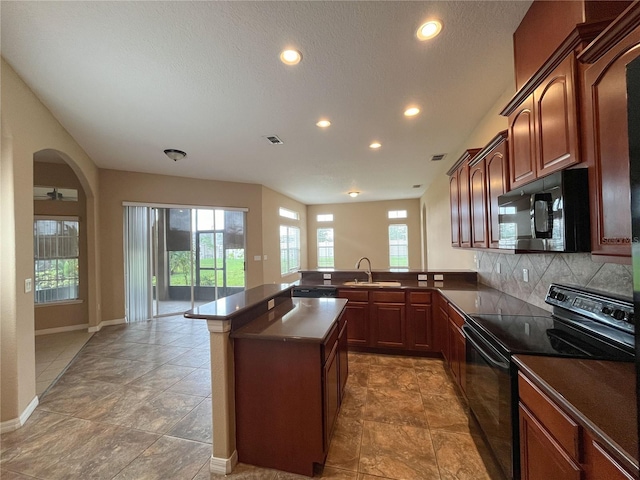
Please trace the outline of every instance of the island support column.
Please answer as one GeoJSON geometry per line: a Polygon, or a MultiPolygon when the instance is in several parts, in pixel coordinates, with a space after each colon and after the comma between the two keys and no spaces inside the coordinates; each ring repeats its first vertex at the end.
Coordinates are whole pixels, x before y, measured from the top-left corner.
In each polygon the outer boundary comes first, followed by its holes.
{"type": "Polygon", "coordinates": [[[210,472],[218,474],[226,474],[231,473],[238,461],[236,446],[235,415],[234,367],[233,342],[230,338],[231,320],[206,320],[210,334],[210,349],[212,400],[212,423],[213,427],[212,452],[210,463],[210,472]]]}

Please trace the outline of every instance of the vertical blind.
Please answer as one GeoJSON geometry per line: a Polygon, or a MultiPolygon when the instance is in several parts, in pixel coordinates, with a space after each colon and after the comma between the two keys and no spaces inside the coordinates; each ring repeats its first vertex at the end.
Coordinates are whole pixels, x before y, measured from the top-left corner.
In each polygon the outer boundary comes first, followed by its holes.
{"type": "Polygon", "coordinates": [[[151,276],[150,247],[150,222],[149,218],[150,208],[138,206],[125,206],[125,249],[126,301],[126,322],[133,322],[146,320],[152,317],[151,276]]]}

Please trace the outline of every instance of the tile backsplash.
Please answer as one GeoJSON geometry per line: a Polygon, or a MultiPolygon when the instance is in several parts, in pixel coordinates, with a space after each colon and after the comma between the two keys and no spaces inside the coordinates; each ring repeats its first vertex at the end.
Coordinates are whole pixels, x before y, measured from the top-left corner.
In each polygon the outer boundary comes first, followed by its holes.
{"type": "Polygon", "coordinates": [[[631,265],[592,262],[590,253],[507,254],[485,251],[477,251],[477,266],[479,282],[540,307],[551,310],[550,306],[543,301],[549,286],[552,282],[582,286],[629,297],[633,295],[632,270],[631,265]],[[528,282],[523,281],[523,268],[528,270],[528,282]]]}

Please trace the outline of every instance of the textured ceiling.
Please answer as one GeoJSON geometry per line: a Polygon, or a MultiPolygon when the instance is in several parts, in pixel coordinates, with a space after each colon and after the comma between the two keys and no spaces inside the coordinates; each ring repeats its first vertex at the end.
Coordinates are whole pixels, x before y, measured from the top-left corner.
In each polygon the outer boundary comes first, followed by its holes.
{"type": "Polygon", "coordinates": [[[307,204],[348,202],[347,190],[361,190],[359,201],[420,197],[428,179],[442,168],[428,160],[434,154],[455,152],[494,102],[513,84],[512,36],[531,1],[392,2],[388,1],[197,2],[1,1],[1,53],[99,167],[113,169],[263,184],[307,204]],[[442,35],[429,42],[418,42],[414,35],[418,26],[432,16],[444,21],[442,35]],[[278,60],[279,52],[287,46],[301,50],[304,59],[298,66],[285,66],[278,60]],[[185,149],[188,158],[175,163],[162,154],[165,148],[185,149]],[[419,104],[423,112],[416,118],[405,118],[402,113],[408,104],[419,104]],[[331,120],[332,126],[324,131],[314,125],[322,116],[331,120]],[[284,141],[284,145],[270,145],[263,136],[276,134],[284,141]],[[382,148],[374,152],[367,147],[374,139],[382,142],[382,148]]]}

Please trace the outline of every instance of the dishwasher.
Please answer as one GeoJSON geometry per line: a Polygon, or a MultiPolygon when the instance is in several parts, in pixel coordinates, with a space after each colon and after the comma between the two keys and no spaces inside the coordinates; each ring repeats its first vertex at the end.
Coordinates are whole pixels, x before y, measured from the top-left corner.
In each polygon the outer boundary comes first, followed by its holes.
{"type": "Polygon", "coordinates": [[[320,298],[331,297],[337,297],[337,287],[331,286],[295,286],[292,290],[292,297],[320,298]]]}

